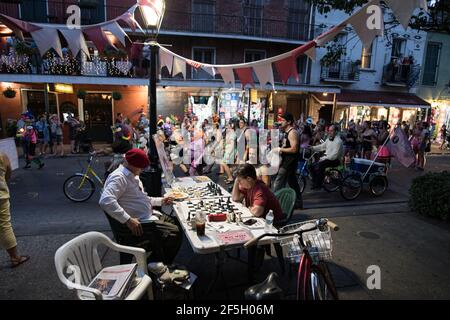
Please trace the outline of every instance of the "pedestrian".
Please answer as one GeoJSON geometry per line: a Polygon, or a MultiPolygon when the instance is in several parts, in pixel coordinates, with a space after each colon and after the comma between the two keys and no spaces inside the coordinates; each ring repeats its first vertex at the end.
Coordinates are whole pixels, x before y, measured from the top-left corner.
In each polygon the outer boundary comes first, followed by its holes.
{"type": "Polygon", "coordinates": [[[387,121],[380,121],[379,128],[379,132],[377,137],[378,155],[376,161],[386,164],[385,165],[386,170],[389,164],[390,166],[390,161],[391,159],[388,147],[386,141],[389,137],[388,125],[387,121]]]}
{"type": "Polygon", "coordinates": [[[419,140],[420,142],[419,146],[418,159],[418,164],[417,169],[420,171],[424,171],[424,169],[426,161],[425,157],[425,153],[431,151],[431,138],[429,129],[429,125],[427,122],[423,122],[419,140]]]}
{"type": "Polygon", "coordinates": [[[50,138],[49,125],[48,123],[45,115],[41,115],[39,119],[40,120],[36,122],[36,128],[38,135],[38,142],[40,155],[45,155],[48,147],[49,146],[50,138]]]}
{"type": "Polygon", "coordinates": [[[44,165],[39,156],[36,156],[35,151],[36,153],[36,147],[38,139],[37,137],[37,133],[35,129],[32,125],[28,125],[23,135],[23,141],[25,144],[25,155],[26,165],[23,169],[27,169],[31,168],[31,163],[36,163],[39,169],[41,169],[44,165]]]}
{"type": "Polygon", "coordinates": [[[77,117],[75,117],[71,114],[70,113],[67,119],[67,122],[69,126],[69,135],[71,147],[71,153],[74,154],[79,153],[79,143],[77,143],[77,136],[78,136],[81,129],[81,124],[77,117]]]}
{"type": "Polygon", "coordinates": [[[438,148],[441,150],[442,150],[444,146],[447,141],[447,129],[446,124],[443,124],[440,131],[442,142],[440,147],[438,148]]]}
{"type": "Polygon", "coordinates": [[[286,113],[281,116],[281,124],[280,128],[284,131],[284,136],[281,147],[273,150],[281,156],[281,161],[279,170],[274,182],[273,191],[275,192],[285,187],[286,183],[296,192],[296,201],[295,208],[303,208],[303,202],[297,178],[295,174],[298,165],[300,140],[297,131],[293,128],[294,118],[292,114],[286,112],[286,113]]]}
{"type": "Polygon", "coordinates": [[[377,138],[376,132],[374,131],[372,127],[372,123],[369,121],[365,121],[363,125],[362,138],[362,144],[363,158],[368,159],[366,160],[371,160],[373,148],[376,142],[377,138]]]}
{"type": "Polygon", "coordinates": [[[29,260],[30,256],[22,256],[18,254],[17,247],[17,241],[11,224],[10,201],[9,202],[10,196],[9,189],[7,184],[11,176],[12,170],[9,159],[4,153],[0,152],[0,247],[6,250],[9,255],[12,268],[16,267],[29,260]]]}
{"type": "Polygon", "coordinates": [[[63,156],[64,158],[63,136],[63,131],[62,124],[59,119],[58,115],[54,114],[51,118],[51,125],[50,123],[51,134],[54,146],[53,155],[56,156],[58,152],[62,158],[63,156]]]}

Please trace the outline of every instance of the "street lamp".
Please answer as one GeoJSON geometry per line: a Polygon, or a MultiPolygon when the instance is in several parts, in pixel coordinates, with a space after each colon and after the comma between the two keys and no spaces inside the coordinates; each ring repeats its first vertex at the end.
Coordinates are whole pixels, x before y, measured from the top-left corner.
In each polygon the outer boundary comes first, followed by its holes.
{"type": "Polygon", "coordinates": [[[149,38],[150,54],[151,52],[150,61],[149,84],[148,89],[148,110],[150,125],[150,132],[151,136],[156,134],[157,106],[156,94],[157,74],[157,62],[158,47],[156,42],[165,12],[165,0],[138,0],[137,2],[147,31],[146,36],[149,38]]]}
{"type": "Polygon", "coordinates": [[[157,77],[157,57],[159,49],[157,45],[157,39],[165,11],[165,0],[139,0],[137,1],[146,29],[146,35],[148,43],[150,47],[150,66],[148,92],[148,111],[150,127],[150,134],[149,145],[150,153],[149,155],[152,165],[150,169],[147,173],[143,172],[141,175],[146,192],[151,196],[161,196],[162,191],[161,186],[161,171],[158,165],[158,155],[155,143],[153,137],[156,133],[157,121],[157,99],[156,95],[157,77]]]}

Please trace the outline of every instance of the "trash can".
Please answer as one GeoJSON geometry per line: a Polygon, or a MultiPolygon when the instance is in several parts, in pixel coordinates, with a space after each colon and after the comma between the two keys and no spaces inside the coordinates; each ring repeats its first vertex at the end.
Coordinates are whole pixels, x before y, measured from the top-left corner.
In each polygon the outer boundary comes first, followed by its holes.
{"type": "Polygon", "coordinates": [[[140,174],[140,180],[141,180],[144,187],[144,191],[151,197],[161,197],[162,195],[162,172],[158,165],[157,167],[151,167],[140,174]]]}

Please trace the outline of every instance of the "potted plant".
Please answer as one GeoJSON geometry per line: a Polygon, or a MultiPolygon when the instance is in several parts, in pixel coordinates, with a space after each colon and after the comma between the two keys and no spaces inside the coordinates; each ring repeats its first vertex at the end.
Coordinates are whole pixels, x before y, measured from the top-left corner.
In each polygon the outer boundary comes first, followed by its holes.
{"type": "Polygon", "coordinates": [[[85,89],[81,89],[81,88],[77,90],[77,97],[80,99],[84,99],[86,97],[87,93],[85,89]]]}
{"type": "Polygon", "coordinates": [[[97,7],[98,3],[98,1],[96,0],[79,0],[79,4],[80,8],[85,8],[92,9],[97,7]]]}
{"type": "Polygon", "coordinates": [[[117,101],[121,100],[122,99],[122,95],[121,92],[118,92],[116,91],[112,93],[112,98],[117,101]]]}
{"type": "Polygon", "coordinates": [[[3,91],[3,95],[7,98],[11,98],[9,99],[15,98],[16,94],[16,91],[14,90],[10,87],[7,88],[7,89],[3,91]]]}

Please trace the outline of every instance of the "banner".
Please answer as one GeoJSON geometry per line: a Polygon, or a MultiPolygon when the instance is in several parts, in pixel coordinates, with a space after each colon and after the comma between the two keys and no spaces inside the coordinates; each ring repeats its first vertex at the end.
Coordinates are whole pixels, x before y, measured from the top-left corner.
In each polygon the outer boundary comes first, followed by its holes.
{"type": "Polygon", "coordinates": [[[255,66],[253,68],[258,79],[259,80],[261,89],[264,89],[267,83],[271,83],[273,89],[275,84],[273,72],[272,65],[271,63],[265,63],[267,64],[263,64],[255,66]]]}
{"type": "Polygon", "coordinates": [[[397,127],[391,134],[389,142],[387,144],[390,154],[396,158],[400,163],[406,167],[412,166],[415,162],[415,155],[410,143],[406,135],[401,128],[402,127],[397,127]]]}
{"type": "Polygon", "coordinates": [[[395,16],[400,23],[404,27],[405,31],[408,27],[410,19],[417,7],[418,8],[423,8],[426,12],[428,7],[427,0],[385,0],[386,3],[393,12],[395,16]]]}
{"type": "Polygon", "coordinates": [[[174,56],[173,63],[173,69],[172,76],[177,76],[180,72],[185,80],[186,78],[186,64],[185,60],[178,58],[180,57],[174,56]]]}
{"type": "Polygon", "coordinates": [[[46,28],[31,32],[32,37],[36,44],[42,57],[49,50],[53,48],[60,57],[62,57],[62,51],[61,44],[59,38],[57,29],[49,28],[46,28]]]}

